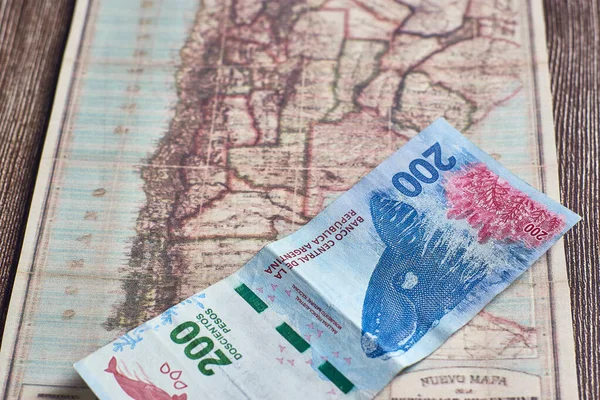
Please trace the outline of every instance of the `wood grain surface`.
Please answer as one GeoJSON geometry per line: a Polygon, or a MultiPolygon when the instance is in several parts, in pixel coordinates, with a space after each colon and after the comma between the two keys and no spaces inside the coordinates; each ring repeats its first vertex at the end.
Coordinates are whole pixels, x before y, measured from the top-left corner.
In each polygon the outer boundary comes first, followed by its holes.
{"type": "Polygon", "coordinates": [[[74,6],[74,0],[0,0],[0,336],[3,330],[12,286],[19,256],[42,147],[50,115],[57,80],[74,6]]]}
{"type": "Polygon", "coordinates": [[[600,148],[599,144],[600,132],[600,2],[596,0],[545,0],[547,39],[553,97],[553,107],[560,177],[562,203],[582,216],[582,220],[566,237],[566,254],[572,301],[580,393],[582,399],[600,399],[600,315],[599,311],[600,299],[600,241],[600,191],[599,178],[600,148]]]}
{"type": "MultiPolygon", "coordinates": [[[[566,237],[566,253],[573,305],[578,371],[581,399],[600,399],[600,312],[600,258],[600,192],[599,177],[600,145],[600,8],[598,0],[544,0],[558,157],[560,166],[562,202],[584,218],[566,237]]],[[[13,279],[19,255],[41,150],[48,122],[62,57],[74,6],[74,0],[0,0],[0,334],[3,327],[13,279]]]]}

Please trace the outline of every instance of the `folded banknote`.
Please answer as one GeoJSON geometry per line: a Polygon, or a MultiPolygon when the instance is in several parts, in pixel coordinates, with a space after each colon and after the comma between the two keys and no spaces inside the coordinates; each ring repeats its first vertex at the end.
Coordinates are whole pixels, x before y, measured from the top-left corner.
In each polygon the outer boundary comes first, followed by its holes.
{"type": "Polygon", "coordinates": [[[441,118],[410,141],[298,231],[265,247],[236,273],[176,305],[75,364],[75,368],[100,399],[314,399],[325,398],[372,399],[398,372],[428,356],[525,270],[579,220],[578,216],[524,183],[456,131],[441,118]]]}

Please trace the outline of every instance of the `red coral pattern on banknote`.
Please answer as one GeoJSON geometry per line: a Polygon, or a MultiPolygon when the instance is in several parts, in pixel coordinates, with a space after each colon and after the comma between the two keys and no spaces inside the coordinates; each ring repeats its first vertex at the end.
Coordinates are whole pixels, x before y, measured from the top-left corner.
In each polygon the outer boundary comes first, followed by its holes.
{"type": "Polygon", "coordinates": [[[500,240],[521,241],[528,247],[533,248],[538,246],[562,231],[565,226],[564,218],[548,209],[522,192],[514,188],[506,181],[487,168],[482,162],[471,165],[466,169],[451,176],[445,183],[446,198],[449,206],[447,217],[453,219],[465,219],[473,228],[478,229],[478,239],[482,244],[492,238],[500,240]]]}

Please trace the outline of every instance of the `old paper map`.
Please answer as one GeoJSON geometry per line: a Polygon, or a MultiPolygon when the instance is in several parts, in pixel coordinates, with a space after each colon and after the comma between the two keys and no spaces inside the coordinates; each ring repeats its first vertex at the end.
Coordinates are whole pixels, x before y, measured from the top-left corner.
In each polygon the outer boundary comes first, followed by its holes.
{"type": "MultiPolygon", "coordinates": [[[[2,399],[46,398],[93,399],[71,364],[164,309],[232,273],[264,245],[297,229],[433,120],[441,115],[528,183],[557,198],[557,174],[550,101],[542,5],[540,0],[307,0],[303,1],[217,0],[131,0],[79,0],[73,20],[1,349],[2,399]]],[[[429,358],[400,376],[379,395],[379,399],[446,398],[467,399],[577,399],[568,285],[561,242],[536,265],[429,358]]],[[[136,336],[123,336],[122,347],[136,347],[136,336]]]]}

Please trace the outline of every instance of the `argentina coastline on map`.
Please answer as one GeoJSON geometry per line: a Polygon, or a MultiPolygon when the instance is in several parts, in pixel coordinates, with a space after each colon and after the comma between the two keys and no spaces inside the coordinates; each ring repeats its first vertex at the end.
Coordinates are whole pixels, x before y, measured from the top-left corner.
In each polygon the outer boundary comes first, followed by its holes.
{"type": "MultiPolygon", "coordinates": [[[[123,348],[133,348],[141,338],[123,333],[235,271],[266,244],[298,229],[436,118],[443,116],[475,143],[531,185],[557,198],[557,176],[541,1],[479,0],[431,1],[411,0],[217,1],[181,0],[176,2],[93,0],[79,2],[74,16],[2,344],[0,370],[4,377],[3,398],[30,398],[45,394],[92,396],[72,367],[73,362],[118,337],[123,348]]],[[[377,398],[385,399],[422,396],[468,396],[474,389],[498,397],[576,398],[576,386],[569,299],[561,242],[429,358],[395,379],[377,398]]]]}

